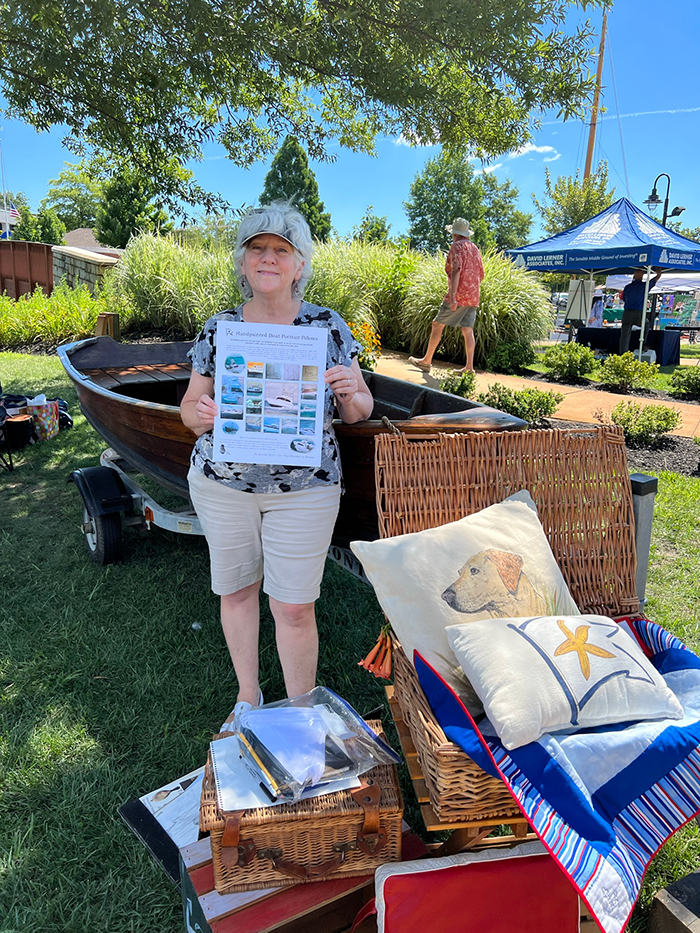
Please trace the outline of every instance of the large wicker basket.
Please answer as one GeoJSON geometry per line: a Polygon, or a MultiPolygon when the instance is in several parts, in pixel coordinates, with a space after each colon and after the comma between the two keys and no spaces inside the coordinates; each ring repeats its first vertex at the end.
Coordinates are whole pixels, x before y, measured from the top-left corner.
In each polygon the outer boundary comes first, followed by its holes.
{"type": "MultiPolygon", "coordinates": [[[[380,864],[401,859],[403,802],[394,765],[379,765],[362,776],[363,786],[372,785],[376,796],[375,802],[367,807],[361,804],[361,794],[348,790],[325,795],[295,804],[249,809],[229,815],[219,810],[211,763],[209,758],[204,773],[200,810],[200,829],[210,834],[216,891],[222,894],[265,888],[283,887],[301,883],[340,877],[371,875],[380,864]],[[234,829],[235,839],[226,838],[234,829]]],[[[368,723],[378,733],[382,727],[378,721],[368,723]]]]}
{"type": "MultiPolygon", "coordinates": [[[[375,464],[380,537],[387,537],[423,530],[463,518],[526,488],[537,505],[540,521],[574,599],[581,610],[614,617],[639,611],[635,584],[636,560],[632,496],[622,430],[616,427],[601,427],[583,431],[539,430],[520,432],[486,432],[418,438],[389,434],[377,436],[375,464]]],[[[484,773],[458,746],[448,740],[432,713],[413,666],[399,645],[395,653],[394,694],[415,746],[433,810],[441,822],[471,821],[519,813],[504,783],[484,773]]]]}

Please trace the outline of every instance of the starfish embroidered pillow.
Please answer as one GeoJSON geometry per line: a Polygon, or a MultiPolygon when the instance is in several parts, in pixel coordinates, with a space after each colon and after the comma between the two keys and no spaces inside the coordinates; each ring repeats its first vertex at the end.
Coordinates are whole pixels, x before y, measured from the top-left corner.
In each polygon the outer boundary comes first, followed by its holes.
{"type": "Polygon", "coordinates": [[[482,620],[447,626],[446,633],[456,657],[483,704],[487,716],[506,749],[511,750],[536,740],[545,733],[580,730],[586,728],[654,719],[679,719],[683,717],[682,707],[661,676],[649,662],[636,642],[622,627],[609,618],[595,615],[549,615],[482,620]]]}

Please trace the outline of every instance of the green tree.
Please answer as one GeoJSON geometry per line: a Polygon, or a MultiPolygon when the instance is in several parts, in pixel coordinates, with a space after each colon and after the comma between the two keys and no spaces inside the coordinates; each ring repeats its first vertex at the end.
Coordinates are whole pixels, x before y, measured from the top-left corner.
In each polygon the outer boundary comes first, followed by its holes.
{"type": "Polygon", "coordinates": [[[501,252],[527,244],[532,224],[532,215],[519,210],[515,207],[520,190],[507,179],[500,185],[493,173],[482,174],[481,180],[484,190],[484,218],[495,241],[496,248],[501,252]]]}
{"type": "Polygon", "coordinates": [[[691,228],[687,227],[684,227],[680,221],[672,221],[667,223],[668,228],[681,235],[696,242],[700,242],[700,227],[691,228]]]}
{"type": "Polygon", "coordinates": [[[65,226],[52,209],[42,209],[35,215],[27,207],[21,206],[20,211],[21,219],[14,228],[12,234],[12,240],[26,240],[34,242],[41,242],[54,245],[64,244],[65,226]]]}
{"type": "Polygon", "coordinates": [[[358,241],[370,243],[371,242],[385,242],[389,240],[389,231],[391,227],[386,216],[379,216],[373,213],[373,206],[369,205],[359,225],[353,228],[352,239],[358,241]]]}
{"type": "Polygon", "coordinates": [[[317,180],[309,165],[306,153],[297,140],[289,135],[274,158],[270,169],[266,176],[263,191],[260,197],[260,203],[264,205],[276,200],[290,200],[307,221],[313,236],[322,241],[327,241],[331,228],[330,213],[324,212],[324,203],[320,200],[317,180]]]}
{"type": "Polygon", "coordinates": [[[530,216],[515,209],[514,204],[518,196],[518,189],[508,181],[500,185],[492,174],[477,175],[470,163],[463,158],[443,150],[439,156],[429,159],[422,171],[417,174],[410,188],[410,198],[403,204],[409,219],[409,235],[413,246],[429,251],[448,248],[450,238],[444,227],[455,217],[462,216],[469,221],[474,231],[473,240],[483,249],[492,248],[503,249],[526,242],[531,220],[530,216]]]}
{"type": "Polygon", "coordinates": [[[48,193],[39,206],[53,209],[69,231],[84,227],[91,227],[95,225],[98,207],[102,199],[104,183],[93,175],[90,168],[83,163],[74,164],[66,162],[65,166],[56,179],[50,179],[48,193]]]}
{"type": "Polygon", "coordinates": [[[542,218],[544,231],[549,235],[555,235],[581,223],[601,212],[613,203],[616,188],[608,188],[608,166],[606,160],[601,160],[596,170],[586,179],[580,180],[578,168],[574,176],[559,176],[553,185],[549,168],[545,168],[545,194],[541,202],[532,194],[533,201],[542,218]]]}
{"type": "Polygon", "coordinates": [[[103,198],[98,208],[96,220],[95,235],[101,244],[124,249],[132,235],[138,232],[166,232],[172,229],[167,216],[160,205],[153,201],[152,187],[146,179],[134,176],[122,175],[113,179],[104,186],[103,198]]]}
{"type": "Polygon", "coordinates": [[[295,135],[314,159],[329,157],[329,146],[336,141],[355,150],[371,151],[377,133],[401,134],[411,142],[435,143],[490,154],[508,151],[530,139],[531,111],[555,108],[563,117],[580,115],[594,83],[589,67],[594,28],[575,21],[581,10],[605,6],[610,0],[537,0],[515,4],[510,0],[490,0],[489,5],[461,0],[404,0],[400,3],[377,4],[376,0],[306,3],[288,0],[252,5],[241,0],[199,0],[134,3],[130,0],[43,0],[14,0],[0,4],[1,112],[42,129],[65,124],[70,147],[81,156],[92,149],[127,161],[154,180],[158,192],[212,209],[218,201],[181,174],[183,165],[202,156],[202,146],[216,138],[234,162],[244,167],[273,153],[284,136],[295,135]]]}
{"type": "Polygon", "coordinates": [[[19,210],[23,207],[30,208],[28,196],[23,192],[19,191],[15,193],[10,190],[5,190],[4,193],[0,194],[0,207],[4,208],[4,203],[6,203],[9,211],[11,203],[19,210]]]}
{"type": "MultiPolygon", "coordinates": [[[[30,211],[29,207],[22,205],[18,205],[13,201],[19,210],[20,218],[19,222],[13,227],[12,236],[13,239],[33,242],[40,242],[40,230],[36,216],[30,211]]],[[[10,202],[8,197],[8,208],[10,202]]]]}

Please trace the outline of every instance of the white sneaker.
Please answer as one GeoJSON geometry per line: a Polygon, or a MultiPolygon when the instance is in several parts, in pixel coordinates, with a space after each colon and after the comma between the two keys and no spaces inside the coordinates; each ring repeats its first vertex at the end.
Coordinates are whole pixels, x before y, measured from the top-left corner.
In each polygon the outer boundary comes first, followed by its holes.
{"type": "Polygon", "coordinates": [[[235,724],[240,716],[245,712],[264,705],[264,699],[262,690],[260,690],[258,704],[252,704],[246,701],[240,701],[236,703],[232,712],[226,719],[221,728],[220,732],[230,732],[235,731],[235,724]]]}

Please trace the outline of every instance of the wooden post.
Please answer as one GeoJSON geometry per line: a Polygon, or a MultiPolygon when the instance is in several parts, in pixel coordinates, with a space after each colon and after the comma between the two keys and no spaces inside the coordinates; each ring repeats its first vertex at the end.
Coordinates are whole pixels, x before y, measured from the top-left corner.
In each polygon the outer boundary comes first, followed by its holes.
{"type": "Polygon", "coordinates": [[[116,341],[120,341],[121,337],[120,330],[119,314],[115,312],[103,312],[98,315],[96,323],[95,336],[109,336],[116,341]]]}

